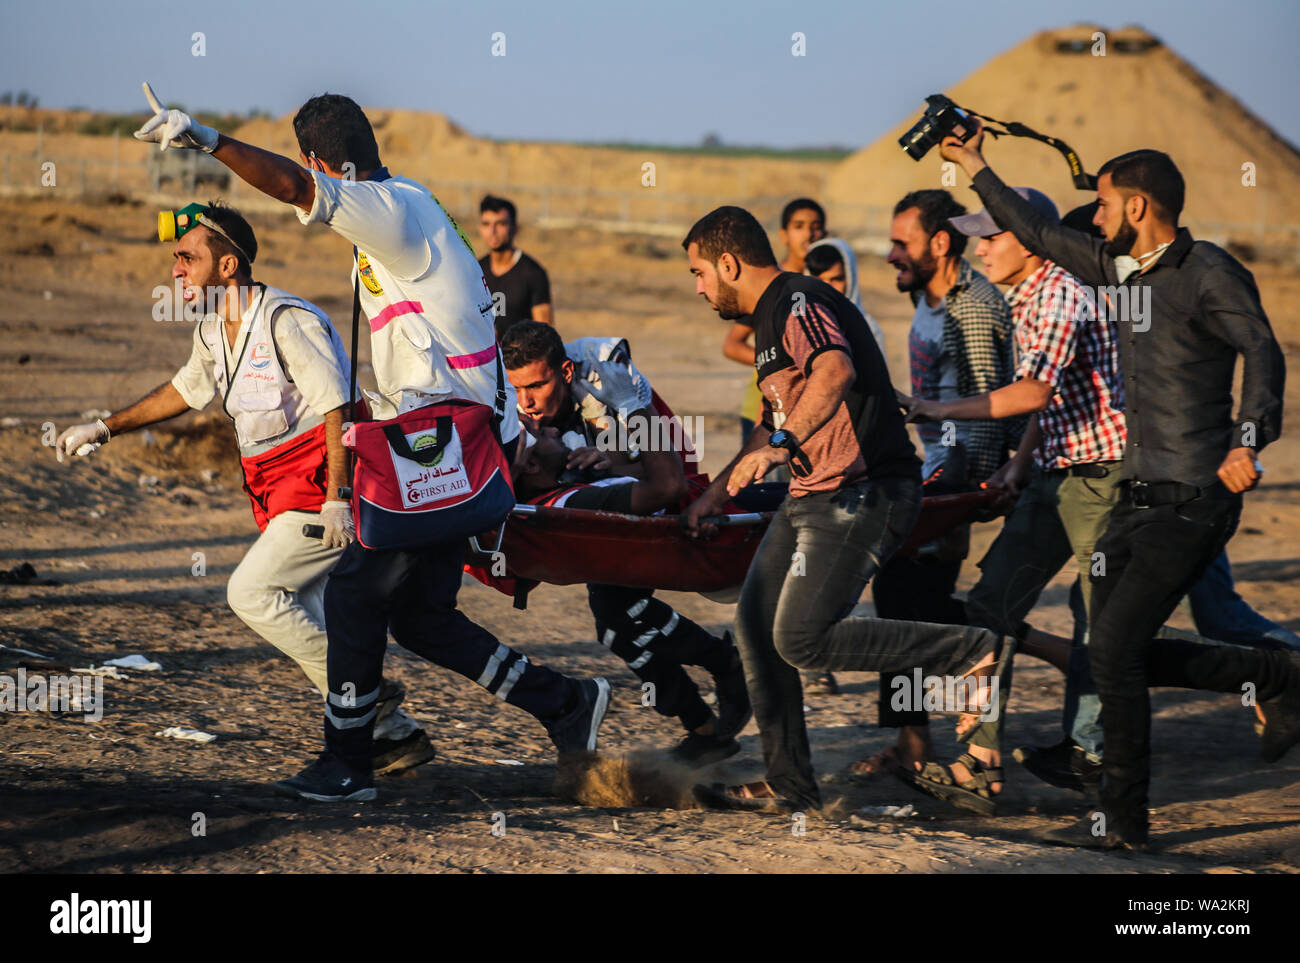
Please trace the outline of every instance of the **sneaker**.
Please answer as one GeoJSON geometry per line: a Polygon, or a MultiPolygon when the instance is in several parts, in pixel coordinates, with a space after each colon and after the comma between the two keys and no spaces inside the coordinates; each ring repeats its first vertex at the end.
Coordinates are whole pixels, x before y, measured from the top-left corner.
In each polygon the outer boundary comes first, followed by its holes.
{"type": "Polygon", "coordinates": [[[544,724],[560,756],[573,753],[596,751],[598,731],[608,708],[611,686],[604,677],[599,678],[578,681],[578,704],[573,710],[555,722],[544,724]]]}
{"type": "MultiPolygon", "coordinates": [[[[734,737],[747,725],[753,714],[745,679],[743,664],[738,660],[735,667],[726,671],[723,675],[713,677],[717,702],[717,735],[723,738],[734,737]]],[[[724,641],[731,647],[731,639],[729,631],[724,637],[724,641]]]]}
{"type": "Polygon", "coordinates": [[[1100,786],[1102,774],[1102,763],[1089,758],[1086,752],[1067,738],[1058,744],[1048,747],[1018,747],[1013,752],[1013,757],[1035,776],[1053,786],[1083,793],[1094,791],[1100,786]]]}
{"type": "Polygon", "coordinates": [[[1067,826],[1038,833],[1038,839],[1046,844],[1113,851],[1123,851],[1150,852],[1150,846],[1145,833],[1124,833],[1113,827],[1106,827],[1104,817],[1100,820],[1096,818],[1101,813],[1090,813],[1080,820],[1067,826]],[[1105,827],[1099,832],[1098,827],[1105,827]]]}
{"type": "Polygon", "coordinates": [[[690,732],[668,753],[674,760],[693,769],[713,764],[736,754],[741,751],[741,745],[734,737],[711,734],[701,734],[690,732]]]}
{"type": "Polygon", "coordinates": [[[393,775],[416,767],[434,759],[437,753],[425,732],[418,729],[399,739],[377,738],[373,739],[371,760],[374,775],[393,775]]]}
{"type": "Polygon", "coordinates": [[[296,776],[274,783],[273,788],[278,795],[324,802],[361,801],[375,800],[377,794],[372,775],[349,767],[329,751],[325,751],[312,763],[296,776]]]}

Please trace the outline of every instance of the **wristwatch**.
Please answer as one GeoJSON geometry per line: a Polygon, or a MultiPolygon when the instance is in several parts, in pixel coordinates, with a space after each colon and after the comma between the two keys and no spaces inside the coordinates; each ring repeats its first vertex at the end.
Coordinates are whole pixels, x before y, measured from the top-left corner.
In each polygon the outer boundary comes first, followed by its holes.
{"type": "Polygon", "coordinates": [[[809,460],[792,433],[784,429],[779,429],[771,433],[768,444],[774,448],[783,448],[790,452],[790,463],[791,471],[798,477],[807,477],[811,472],[811,465],[809,460]]]}

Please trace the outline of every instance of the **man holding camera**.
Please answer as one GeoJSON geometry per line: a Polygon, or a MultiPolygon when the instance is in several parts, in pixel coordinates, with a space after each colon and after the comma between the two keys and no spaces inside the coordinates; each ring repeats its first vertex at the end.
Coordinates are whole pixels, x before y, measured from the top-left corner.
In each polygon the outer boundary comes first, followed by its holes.
{"type": "Polygon", "coordinates": [[[1100,812],[1045,837],[1048,842],[1108,849],[1146,849],[1149,829],[1150,684],[1239,693],[1247,682],[1254,687],[1265,722],[1262,756],[1274,762],[1300,739],[1300,662],[1288,653],[1152,638],[1190,586],[1218,554],[1237,526],[1244,493],[1259,484],[1258,452],[1281,433],[1284,357],[1271,331],[1251,274],[1226,252],[1177,226],[1185,195],[1183,178],[1167,154],[1141,149],[1111,159],[1099,169],[1097,222],[1104,240],[1052,223],[999,179],[979,153],[984,133],[975,122],[965,141],[951,134],[941,141],[942,156],[963,166],[991,216],[1033,253],[1049,259],[1129,309],[1116,318],[1126,402],[1127,441],[1121,471],[1118,501],[1096,550],[1104,561],[1104,573],[1093,575],[1090,659],[1101,704],[1105,744],[1100,812]],[[1239,353],[1243,360],[1242,400],[1236,422],[1232,416],[1232,374],[1239,353]]]}

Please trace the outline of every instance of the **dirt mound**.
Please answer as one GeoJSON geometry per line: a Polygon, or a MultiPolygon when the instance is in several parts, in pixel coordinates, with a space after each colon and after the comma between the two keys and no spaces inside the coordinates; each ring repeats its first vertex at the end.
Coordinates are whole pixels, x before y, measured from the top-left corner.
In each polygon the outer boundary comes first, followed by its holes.
{"type": "MultiPolygon", "coordinates": [[[[1156,148],[1170,153],[1188,181],[1185,220],[1200,235],[1210,238],[1221,232],[1220,224],[1247,223],[1284,230],[1300,221],[1300,153],[1238,101],[1147,31],[1133,27],[1113,31],[1093,24],[1041,32],[994,59],[944,93],[961,105],[997,118],[1019,122],[1068,142],[1080,155],[1087,169],[1094,172],[1108,158],[1135,148],[1156,148]],[[1105,55],[1094,55],[1094,34],[1105,33],[1105,55]],[[1245,164],[1252,165],[1257,187],[1244,186],[1245,164]]],[[[833,204],[868,205],[889,208],[910,189],[936,186],[942,160],[934,149],[918,164],[904,154],[896,140],[920,115],[922,104],[917,103],[895,129],[841,163],[828,181],[828,200],[833,204]]],[[[1089,198],[1072,187],[1066,161],[1049,146],[1029,140],[1010,137],[986,142],[986,155],[1008,183],[1032,185],[1047,193],[1066,211],[1089,198]]],[[[958,172],[954,194],[971,207],[980,206],[963,173],[958,172]]]]}

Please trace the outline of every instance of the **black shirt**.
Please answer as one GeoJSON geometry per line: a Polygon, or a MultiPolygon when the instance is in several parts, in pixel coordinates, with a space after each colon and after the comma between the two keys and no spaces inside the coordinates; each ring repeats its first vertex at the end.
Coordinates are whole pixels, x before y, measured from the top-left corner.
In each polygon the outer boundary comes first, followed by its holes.
{"type": "Polygon", "coordinates": [[[860,309],[830,285],[806,275],[782,272],[768,285],[751,315],[755,332],[755,365],[765,404],[764,425],[770,430],[781,427],[785,417],[797,407],[817,356],[834,349],[849,354],[856,376],[838,408],[811,438],[797,440],[811,464],[810,475],[792,478],[789,491],[793,497],[834,490],[864,478],[902,477],[919,480],[920,463],[907,432],[879,347],[860,309]]]}
{"type": "Polygon", "coordinates": [[[635,482],[621,482],[616,484],[598,485],[587,485],[572,493],[562,507],[578,509],[596,509],[632,515],[632,490],[635,482]]]}
{"type": "Polygon", "coordinates": [[[1115,315],[1126,400],[1127,440],[1121,477],[1151,482],[1174,481],[1208,488],[1217,481],[1217,470],[1230,449],[1241,447],[1260,449],[1281,435],[1285,361],[1262,307],[1252,274],[1217,245],[1195,240],[1182,228],[1151,269],[1127,277],[1121,297],[1115,259],[1106,253],[1104,240],[1046,220],[986,167],[972,182],[996,223],[1012,231],[1025,248],[1060,265],[1086,284],[1109,288],[1109,300],[1120,308],[1115,315]],[[1242,398],[1235,423],[1232,411],[1232,383],[1237,354],[1243,357],[1242,398]]]}
{"type": "Polygon", "coordinates": [[[498,341],[510,326],[519,321],[531,320],[533,306],[549,304],[551,299],[548,276],[540,264],[525,253],[521,252],[518,261],[506,272],[499,276],[493,274],[490,265],[490,253],[479,260],[489,289],[493,294],[496,336],[498,341]]]}

